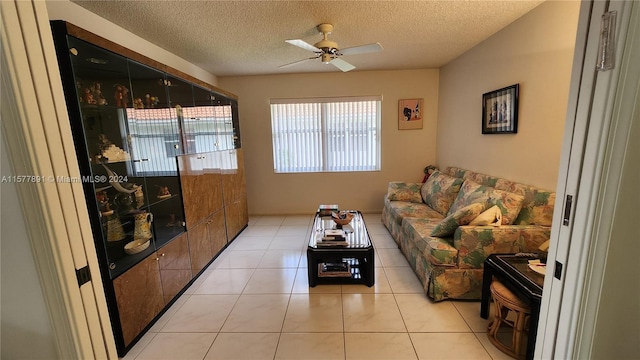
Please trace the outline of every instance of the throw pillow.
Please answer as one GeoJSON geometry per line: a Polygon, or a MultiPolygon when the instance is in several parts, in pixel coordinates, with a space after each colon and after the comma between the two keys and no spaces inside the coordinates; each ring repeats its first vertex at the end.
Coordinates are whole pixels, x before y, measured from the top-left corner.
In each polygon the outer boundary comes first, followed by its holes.
{"type": "Polygon", "coordinates": [[[442,237],[452,235],[458,226],[469,224],[469,223],[485,210],[485,205],[481,203],[474,203],[459,210],[448,216],[438,223],[432,231],[430,236],[442,237]]]}
{"type": "Polygon", "coordinates": [[[431,208],[444,216],[447,214],[460,189],[461,184],[464,183],[462,179],[453,177],[445,174],[439,171],[434,171],[422,187],[421,192],[422,200],[431,208]]]}
{"type": "Polygon", "coordinates": [[[494,189],[489,196],[488,202],[490,207],[494,205],[500,208],[502,215],[502,225],[508,225],[513,224],[521,210],[524,199],[524,196],[501,190],[494,189]]]}
{"type": "Polygon", "coordinates": [[[451,214],[467,206],[475,203],[479,203],[486,204],[492,189],[488,187],[478,184],[470,180],[465,180],[460,189],[456,198],[454,202],[451,206],[449,210],[448,214],[451,214]]]}
{"type": "Polygon", "coordinates": [[[393,182],[389,182],[388,186],[387,199],[393,201],[405,201],[418,203],[422,203],[421,193],[421,189],[422,183],[407,183],[395,181],[393,182]]]}
{"type": "Polygon", "coordinates": [[[498,206],[494,205],[488,209],[483,212],[470,222],[468,225],[473,226],[482,226],[487,225],[498,226],[502,225],[502,212],[498,206]]]}

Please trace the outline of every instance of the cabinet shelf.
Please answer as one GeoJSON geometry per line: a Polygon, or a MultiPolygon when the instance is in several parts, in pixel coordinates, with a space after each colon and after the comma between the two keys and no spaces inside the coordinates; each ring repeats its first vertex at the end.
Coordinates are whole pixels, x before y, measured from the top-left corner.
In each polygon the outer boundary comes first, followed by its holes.
{"type": "Polygon", "coordinates": [[[105,105],[89,104],[80,103],[80,108],[84,111],[100,110],[101,111],[114,111],[118,109],[122,109],[120,106],[120,108],[113,105],[109,105],[109,104],[105,105]]]}
{"type": "Polygon", "coordinates": [[[107,246],[107,251],[111,254],[111,258],[118,259],[109,264],[112,277],[114,280],[119,276],[143,260],[155,251],[154,247],[152,246],[137,254],[126,254],[124,251],[124,247],[128,242],[133,241],[133,237],[131,236],[126,239],[121,241],[115,242],[107,246]]]}
{"type": "Polygon", "coordinates": [[[174,194],[167,197],[162,198],[158,198],[156,195],[156,201],[150,204],[151,206],[159,204],[163,202],[180,196],[179,194],[174,194]]]}

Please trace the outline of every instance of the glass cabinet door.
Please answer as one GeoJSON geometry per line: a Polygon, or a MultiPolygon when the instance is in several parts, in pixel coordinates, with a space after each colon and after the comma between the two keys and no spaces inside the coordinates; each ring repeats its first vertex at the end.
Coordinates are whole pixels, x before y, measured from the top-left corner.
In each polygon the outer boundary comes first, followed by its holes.
{"type": "Polygon", "coordinates": [[[128,92],[129,81],[127,67],[127,60],[123,57],[102,49],[93,46],[83,41],[72,37],[68,37],[70,62],[73,69],[74,81],[76,88],[77,98],[82,114],[82,128],[89,157],[93,163],[100,163],[103,155],[112,157],[107,160],[112,162],[129,160],[129,155],[126,148],[126,131],[119,125],[122,123],[126,106],[131,101],[128,92]]]}
{"type": "MultiPolygon", "coordinates": [[[[180,149],[178,136],[179,132],[179,125],[173,110],[170,106],[167,93],[166,80],[164,73],[129,60],[129,70],[131,78],[131,89],[134,106],[127,109],[128,115],[127,119],[128,139],[131,148],[134,165],[131,172],[145,176],[175,175],[176,171],[174,156],[180,153],[180,149]]],[[[148,189],[151,193],[154,189],[148,189]]]]}
{"type": "Polygon", "coordinates": [[[96,199],[91,203],[98,208],[91,211],[97,214],[98,229],[94,229],[96,244],[102,247],[107,259],[107,263],[112,279],[154,251],[151,241],[151,232],[136,215],[143,213],[146,205],[143,194],[145,183],[144,176],[131,171],[133,165],[132,150],[129,142],[127,110],[132,104],[127,59],[111,52],[94,46],[76,38],[67,37],[70,61],[76,90],[80,120],[75,116],[71,116],[76,142],[82,137],[80,149],[84,147],[89,163],[80,169],[83,176],[89,175],[93,181],[84,184],[85,189],[90,187],[96,199]]]}
{"type": "Polygon", "coordinates": [[[234,149],[241,149],[241,137],[240,128],[239,115],[238,104],[237,100],[232,99],[230,102],[232,111],[232,121],[233,133],[234,149]]]}
{"type": "Polygon", "coordinates": [[[219,146],[218,150],[227,150],[234,149],[233,113],[232,112],[231,101],[227,98],[219,95],[215,95],[213,100],[214,110],[217,118],[218,128],[218,138],[219,146]]]}
{"type": "Polygon", "coordinates": [[[193,150],[189,153],[202,153],[218,150],[217,125],[212,105],[212,96],[209,90],[194,86],[193,90],[195,106],[185,114],[184,123],[184,136],[191,145],[190,150],[193,150]]]}
{"type": "Polygon", "coordinates": [[[181,149],[179,154],[190,153],[186,147],[188,146],[182,135],[184,125],[185,117],[191,113],[188,109],[193,108],[194,104],[193,93],[193,88],[192,84],[185,81],[168,75],[167,78],[167,87],[169,96],[170,105],[180,130],[175,134],[181,138],[175,140],[180,142],[181,149]]]}
{"type": "Polygon", "coordinates": [[[229,99],[205,89],[195,86],[193,88],[195,107],[191,109],[185,109],[184,123],[183,127],[184,137],[189,144],[189,153],[201,153],[228,149],[233,147],[233,132],[232,111],[229,99]]]}
{"type": "Polygon", "coordinates": [[[154,247],[158,249],[184,231],[184,218],[179,180],[175,157],[182,153],[179,118],[181,110],[179,106],[173,106],[168,90],[173,86],[182,86],[190,96],[190,88],[183,84],[178,85],[176,80],[168,78],[164,73],[130,60],[129,67],[134,107],[129,109],[128,126],[129,140],[133,155],[133,172],[145,177],[146,188],[144,192],[145,203],[149,205],[145,212],[149,215],[154,237],[154,247]]]}
{"type": "Polygon", "coordinates": [[[80,118],[73,114],[71,118],[74,137],[79,152],[85,151],[89,164],[80,166],[83,177],[89,175],[92,180],[91,184],[84,184],[86,192],[95,194],[95,201],[87,201],[90,207],[95,206],[93,225],[96,244],[103,248],[111,279],[115,278],[185,230],[180,185],[175,156],[181,153],[180,128],[177,113],[169,101],[167,77],[164,73],[67,35],[70,62],[80,118]]]}

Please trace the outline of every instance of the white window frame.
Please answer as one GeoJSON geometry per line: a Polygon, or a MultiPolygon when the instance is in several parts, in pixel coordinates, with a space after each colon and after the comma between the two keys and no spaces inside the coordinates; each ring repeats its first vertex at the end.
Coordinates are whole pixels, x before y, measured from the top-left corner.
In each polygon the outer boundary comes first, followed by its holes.
{"type": "Polygon", "coordinates": [[[381,171],[381,149],[380,132],[381,128],[382,96],[359,96],[357,97],[294,98],[270,99],[274,173],[344,172],[381,171]],[[354,107],[362,109],[363,105],[369,108],[368,120],[363,122],[353,117],[346,118],[335,115],[341,110],[349,112],[354,107]],[[286,109],[286,105],[304,105],[316,108],[299,113],[298,117],[308,116],[305,123],[299,122],[292,116],[288,117],[281,114],[292,109],[286,109]],[[298,150],[293,161],[287,155],[282,153],[289,145],[298,150]],[[344,121],[346,132],[336,133],[337,126],[340,121],[344,121]],[[299,157],[300,153],[305,153],[306,156],[299,157]],[[329,149],[338,149],[335,153],[329,149]]]}

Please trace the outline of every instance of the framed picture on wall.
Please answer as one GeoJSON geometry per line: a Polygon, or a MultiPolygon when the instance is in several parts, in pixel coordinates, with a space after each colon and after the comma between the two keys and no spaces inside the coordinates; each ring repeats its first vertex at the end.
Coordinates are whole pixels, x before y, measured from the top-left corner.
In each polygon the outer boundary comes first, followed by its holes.
{"type": "Polygon", "coordinates": [[[518,109],[519,84],[515,84],[510,86],[483,94],[482,99],[482,134],[517,133],[518,109]]]}
{"type": "Polygon", "coordinates": [[[423,99],[400,99],[398,109],[399,111],[398,128],[399,130],[412,129],[423,129],[423,99]]]}

